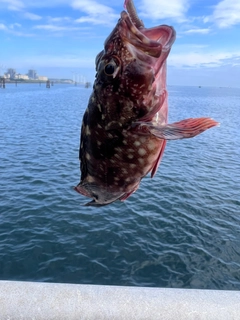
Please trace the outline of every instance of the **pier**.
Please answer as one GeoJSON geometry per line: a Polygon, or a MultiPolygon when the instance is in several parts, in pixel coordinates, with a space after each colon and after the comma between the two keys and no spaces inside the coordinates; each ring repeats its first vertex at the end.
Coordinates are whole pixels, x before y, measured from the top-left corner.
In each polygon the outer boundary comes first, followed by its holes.
{"type": "Polygon", "coordinates": [[[0,88],[6,89],[5,88],[5,78],[0,78],[0,88]]]}
{"type": "Polygon", "coordinates": [[[192,320],[196,319],[201,320],[240,320],[240,291],[179,289],[115,286],[65,284],[30,282],[0,281],[0,319],[17,320],[17,319],[54,320],[77,320],[81,319],[96,320],[142,320],[192,320]]]}
{"type": "Polygon", "coordinates": [[[50,87],[55,85],[56,84],[73,84],[74,86],[78,86],[88,88],[91,86],[91,83],[89,82],[84,83],[80,82],[63,81],[59,80],[49,80],[45,81],[33,80],[26,80],[22,81],[16,80],[6,80],[5,78],[1,78],[0,76],[0,88],[6,88],[6,84],[15,84],[16,88],[18,85],[27,84],[37,84],[40,86],[43,84],[47,85],[46,86],[46,88],[50,88],[50,87]]]}

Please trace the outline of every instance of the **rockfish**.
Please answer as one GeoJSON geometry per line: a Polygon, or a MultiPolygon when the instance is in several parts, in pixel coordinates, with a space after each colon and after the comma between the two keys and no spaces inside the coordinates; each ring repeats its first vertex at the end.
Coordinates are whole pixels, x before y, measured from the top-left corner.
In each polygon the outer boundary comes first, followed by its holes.
{"type": "Polygon", "coordinates": [[[167,123],[168,109],[166,82],[166,60],[176,36],[174,28],[165,24],[151,28],[145,28],[143,23],[138,16],[132,0],[125,0],[125,9],[122,13],[115,27],[104,43],[104,48],[96,57],[96,76],[88,106],[84,114],[82,122],[80,148],[79,152],[81,175],[81,181],[74,189],[82,195],[94,199],[86,205],[100,206],[109,204],[117,200],[125,200],[138,189],[141,179],[150,172],[153,178],[161,160],[167,140],[191,138],[219,123],[209,118],[192,118],[169,124],[167,123]]]}

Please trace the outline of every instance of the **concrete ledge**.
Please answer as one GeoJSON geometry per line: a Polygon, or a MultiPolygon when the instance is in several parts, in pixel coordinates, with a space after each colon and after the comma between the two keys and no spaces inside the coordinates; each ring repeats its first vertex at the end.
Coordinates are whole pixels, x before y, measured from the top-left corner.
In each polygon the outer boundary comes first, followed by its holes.
{"type": "Polygon", "coordinates": [[[232,291],[199,290],[187,289],[169,289],[138,287],[126,287],[108,286],[44,283],[0,281],[0,320],[22,319],[26,320],[30,319],[41,320],[67,320],[94,319],[99,320],[103,319],[120,320],[144,319],[155,320],[159,319],[164,320],[177,320],[200,319],[223,320],[240,319],[240,291],[232,291]]]}

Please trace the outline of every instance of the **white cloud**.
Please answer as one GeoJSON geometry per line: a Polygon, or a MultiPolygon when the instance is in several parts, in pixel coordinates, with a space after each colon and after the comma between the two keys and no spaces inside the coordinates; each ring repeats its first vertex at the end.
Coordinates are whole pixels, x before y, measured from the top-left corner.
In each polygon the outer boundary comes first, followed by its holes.
{"type": "Polygon", "coordinates": [[[46,0],[0,0],[0,4],[4,4],[9,6],[7,7],[17,10],[24,8],[38,8],[51,7],[55,7],[64,5],[69,6],[69,0],[50,0],[52,1],[46,0]]]}
{"type": "Polygon", "coordinates": [[[25,18],[27,19],[37,21],[35,20],[40,20],[43,18],[40,16],[29,12],[25,12],[24,15],[25,18]]]}
{"type": "Polygon", "coordinates": [[[68,17],[50,17],[49,15],[48,19],[49,21],[54,22],[68,22],[72,20],[72,18],[68,17]]]}
{"type": "Polygon", "coordinates": [[[220,28],[227,28],[240,23],[240,0],[223,0],[216,5],[212,16],[211,17],[220,28]]]}
{"type": "Polygon", "coordinates": [[[13,23],[15,24],[11,24],[9,27],[10,29],[14,29],[15,27],[20,28],[21,26],[21,24],[17,23],[13,23]]]}
{"type": "Polygon", "coordinates": [[[37,8],[50,7],[59,7],[63,5],[65,5],[69,6],[69,0],[50,0],[52,1],[46,0],[24,0],[25,3],[27,7],[37,8]]]}
{"type": "Polygon", "coordinates": [[[16,36],[22,37],[26,37],[26,38],[30,37],[34,37],[36,35],[32,33],[21,32],[17,31],[12,31],[14,30],[8,32],[16,36]]]}
{"type": "Polygon", "coordinates": [[[172,18],[176,19],[178,21],[184,21],[185,19],[185,15],[188,9],[189,5],[189,0],[152,0],[149,3],[149,0],[142,0],[142,3],[140,7],[142,12],[138,15],[148,17],[155,20],[155,19],[172,18]]]}
{"type": "Polygon", "coordinates": [[[19,0],[1,0],[1,2],[0,3],[7,5],[7,7],[9,10],[18,11],[23,9],[24,8],[24,4],[23,1],[19,0]]]}
{"type": "Polygon", "coordinates": [[[22,25],[18,23],[14,23],[7,26],[3,24],[0,24],[0,30],[3,30],[9,34],[16,35],[14,36],[26,37],[30,37],[34,36],[34,34],[25,32],[17,31],[16,28],[21,28],[22,26],[22,25]]]}
{"type": "Polygon", "coordinates": [[[33,37],[34,35],[33,33],[29,33],[25,31],[26,32],[21,31],[16,30],[18,29],[22,27],[22,25],[18,23],[14,23],[7,26],[3,24],[0,23],[0,30],[4,30],[8,34],[20,37],[33,37]]]}
{"type": "Polygon", "coordinates": [[[79,10],[83,12],[88,15],[81,16],[78,20],[74,21],[78,23],[88,22],[96,24],[109,25],[113,25],[119,19],[120,15],[115,13],[113,9],[105,5],[100,4],[96,1],[92,0],[73,0],[72,3],[72,7],[79,10]]]}
{"type": "Polygon", "coordinates": [[[225,65],[232,65],[236,63],[236,59],[240,57],[240,52],[195,52],[191,51],[193,52],[178,52],[177,54],[173,53],[171,53],[168,59],[168,64],[172,66],[179,67],[193,67],[193,68],[206,66],[207,67],[217,67],[225,65]]]}
{"type": "Polygon", "coordinates": [[[66,6],[69,7],[71,2],[71,0],[0,0],[0,8],[7,8],[8,10],[21,11],[26,10],[26,8],[50,8],[66,6]]]}
{"type": "Polygon", "coordinates": [[[76,23],[89,23],[97,25],[102,24],[100,25],[112,26],[113,22],[111,21],[106,21],[106,19],[102,18],[97,18],[93,16],[84,16],[80,17],[81,18],[75,20],[76,23]]]}
{"type": "Polygon", "coordinates": [[[7,30],[7,28],[4,24],[0,23],[0,30],[7,30]]]}
{"type": "Polygon", "coordinates": [[[80,28],[68,26],[60,26],[49,24],[45,25],[37,25],[32,28],[36,29],[45,30],[56,32],[61,31],[73,31],[80,30],[80,28]]]}
{"type": "Polygon", "coordinates": [[[191,29],[184,32],[186,34],[208,34],[211,30],[212,29],[206,28],[201,28],[197,29],[199,28],[193,28],[195,29],[191,29]]]}

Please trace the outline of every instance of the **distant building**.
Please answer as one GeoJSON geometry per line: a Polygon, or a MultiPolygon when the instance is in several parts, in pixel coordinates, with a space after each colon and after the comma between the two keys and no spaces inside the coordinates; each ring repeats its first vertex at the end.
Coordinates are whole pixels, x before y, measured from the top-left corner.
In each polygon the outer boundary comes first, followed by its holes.
{"type": "Polygon", "coordinates": [[[17,74],[16,72],[14,79],[29,80],[29,76],[25,74],[17,74]]]}
{"type": "Polygon", "coordinates": [[[5,74],[1,77],[4,78],[7,80],[29,80],[44,81],[48,81],[48,77],[44,76],[38,76],[36,70],[30,69],[29,69],[27,74],[23,74],[17,73],[15,69],[11,68],[9,68],[5,74]]]}
{"type": "Polygon", "coordinates": [[[30,69],[29,68],[28,75],[29,79],[36,80],[37,78],[37,74],[36,70],[30,69]]]}
{"type": "Polygon", "coordinates": [[[7,73],[5,73],[10,75],[10,79],[14,79],[15,78],[16,70],[12,68],[8,68],[10,69],[7,69],[7,73]]]}
{"type": "Polygon", "coordinates": [[[48,77],[44,76],[39,76],[36,78],[40,81],[47,81],[48,79],[48,77]]]}

